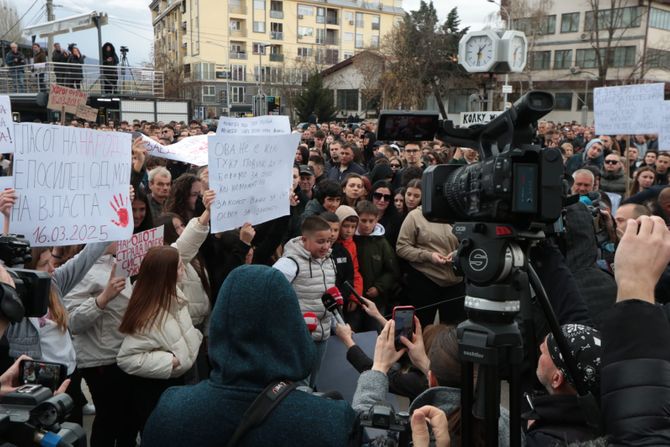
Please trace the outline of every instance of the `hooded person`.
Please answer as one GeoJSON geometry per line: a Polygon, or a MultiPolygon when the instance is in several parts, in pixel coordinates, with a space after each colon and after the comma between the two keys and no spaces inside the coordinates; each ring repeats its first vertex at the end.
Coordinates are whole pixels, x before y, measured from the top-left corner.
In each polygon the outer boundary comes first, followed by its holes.
{"type": "MultiPolygon", "coordinates": [[[[249,265],[236,268],[224,282],[212,313],[209,337],[209,355],[212,367],[209,379],[193,386],[176,387],[166,390],[146,425],[142,441],[143,447],[196,445],[201,447],[226,445],[241,422],[243,414],[266,386],[277,380],[296,382],[308,377],[316,358],[316,349],[299,309],[298,300],[291,286],[280,271],[265,266],[249,265]]],[[[328,400],[294,389],[279,403],[259,426],[247,432],[236,446],[294,446],[298,444],[326,446],[346,446],[355,426],[355,413],[346,402],[328,400]]]]}
{"type": "Polygon", "coordinates": [[[103,78],[103,89],[105,94],[115,94],[117,89],[118,77],[118,71],[116,66],[119,64],[119,58],[115,50],[114,45],[107,41],[102,48],[102,52],[103,78]]]}

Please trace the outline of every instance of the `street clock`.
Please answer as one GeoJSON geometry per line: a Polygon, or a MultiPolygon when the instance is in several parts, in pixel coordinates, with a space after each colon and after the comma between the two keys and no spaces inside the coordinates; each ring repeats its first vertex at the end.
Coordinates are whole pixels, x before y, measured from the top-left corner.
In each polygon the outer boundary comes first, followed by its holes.
{"type": "Polygon", "coordinates": [[[499,45],[500,37],[492,30],[484,30],[467,33],[459,42],[459,63],[469,72],[490,72],[498,62],[499,56],[499,45]]]}
{"type": "Polygon", "coordinates": [[[528,45],[526,37],[523,32],[514,30],[508,30],[503,35],[501,42],[502,51],[501,52],[501,56],[508,65],[511,72],[522,72],[526,65],[527,61],[527,57],[528,45]]]}

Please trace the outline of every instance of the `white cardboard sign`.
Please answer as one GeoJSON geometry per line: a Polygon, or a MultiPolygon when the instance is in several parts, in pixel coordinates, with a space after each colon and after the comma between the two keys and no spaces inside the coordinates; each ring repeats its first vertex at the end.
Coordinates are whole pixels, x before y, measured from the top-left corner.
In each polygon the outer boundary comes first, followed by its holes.
{"type": "Polygon", "coordinates": [[[291,133],[290,123],[288,116],[281,115],[263,116],[248,118],[239,118],[221,117],[219,120],[216,135],[278,135],[291,133]]]}
{"type": "Polygon", "coordinates": [[[212,234],[240,227],[246,222],[257,224],[290,214],[289,188],[295,151],[300,139],[300,134],[277,135],[270,139],[265,136],[209,136],[209,176],[210,188],[216,191],[216,199],[212,207],[212,234]]]}
{"type": "Polygon", "coordinates": [[[0,95],[0,154],[9,153],[14,152],[13,129],[14,124],[12,118],[11,103],[9,97],[10,96],[0,95]]]}
{"type": "Polygon", "coordinates": [[[661,117],[660,128],[658,134],[658,147],[660,151],[670,151],[670,101],[663,101],[663,106],[661,110],[661,117]]]}
{"type": "Polygon", "coordinates": [[[653,84],[641,84],[621,86],[594,88],[594,114],[595,130],[597,134],[657,134],[660,126],[660,112],[664,99],[664,83],[655,83],[653,84]]]}
{"type": "Polygon", "coordinates": [[[142,139],[147,150],[147,154],[153,156],[181,162],[188,163],[198,166],[203,166],[207,164],[208,156],[208,144],[207,135],[200,135],[188,137],[172,145],[165,146],[142,134],[142,139]]]}
{"type": "Polygon", "coordinates": [[[33,246],[52,246],[82,244],[93,242],[127,240],[132,236],[133,222],[129,193],[129,185],[131,170],[131,135],[127,133],[95,131],[90,129],[51,125],[27,123],[15,125],[16,141],[14,157],[14,185],[18,199],[12,210],[9,229],[14,233],[24,235],[33,246]]]}

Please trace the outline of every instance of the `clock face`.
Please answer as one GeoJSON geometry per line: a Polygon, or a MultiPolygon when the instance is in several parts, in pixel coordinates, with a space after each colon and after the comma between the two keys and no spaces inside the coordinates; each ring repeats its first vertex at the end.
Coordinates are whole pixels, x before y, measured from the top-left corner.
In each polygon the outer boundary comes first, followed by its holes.
{"type": "Polygon", "coordinates": [[[465,46],[465,60],[469,66],[474,68],[487,66],[492,62],[494,55],[493,45],[494,43],[490,36],[474,36],[468,40],[465,46]]]}
{"type": "Polygon", "coordinates": [[[525,64],[526,56],[526,43],[524,39],[520,36],[516,36],[512,39],[511,46],[511,57],[509,62],[512,70],[521,70],[525,64]]]}

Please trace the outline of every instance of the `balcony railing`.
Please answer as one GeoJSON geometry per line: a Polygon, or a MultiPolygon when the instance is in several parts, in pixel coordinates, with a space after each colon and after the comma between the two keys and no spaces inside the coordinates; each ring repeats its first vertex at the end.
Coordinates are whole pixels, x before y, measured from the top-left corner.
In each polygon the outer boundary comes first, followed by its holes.
{"type": "Polygon", "coordinates": [[[245,37],[247,36],[246,27],[242,26],[240,29],[230,28],[230,36],[234,38],[245,37]]]}
{"type": "Polygon", "coordinates": [[[229,55],[230,59],[241,59],[246,60],[247,58],[247,53],[245,52],[233,52],[231,51],[229,55]]]}
{"type": "Polygon", "coordinates": [[[274,40],[283,40],[283,32],[275,31],[271,31],[271,39],[274,40]]]}
{"type": "Polygon", "coordinates": [[[284,55],[282,54],[270,54],[269,57],[271,62],[283,62],[284,60],[284,55]]]}
{"type": "Polygon", "coordinates": [[[281,19],[285,18],[284,17],[283,11],[270,10],[270,18],[281,19]]]}
{"type": "Polygon", "coordinates": [[[0,94],[35,94],[41,92],[48,92],[51,83],[79,89],[91,95],[96,95],[164,98],[164,75],[162,71],[141,67],[101,66],[97,65],[57,63],[42,63],[15,67],[0,67],[0,94]]]}

